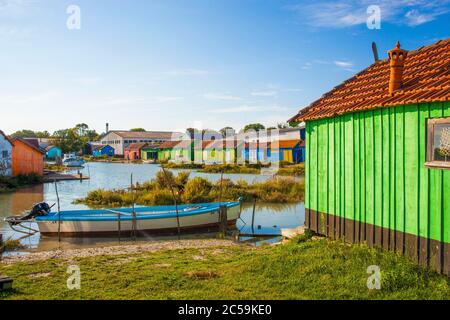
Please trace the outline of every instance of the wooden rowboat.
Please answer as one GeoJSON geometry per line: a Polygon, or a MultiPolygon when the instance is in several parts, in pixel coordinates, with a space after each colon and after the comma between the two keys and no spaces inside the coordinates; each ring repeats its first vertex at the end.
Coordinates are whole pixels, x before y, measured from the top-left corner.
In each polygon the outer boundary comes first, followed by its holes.
{"type": "Polygon", "coordinates": [[[179,231],[184,232],[191,232],[199,230],[213,230],[219,228],[221,221],[219,213],[222,208],[226,208],[228,225],[234,225],[241,214],[241,202],[222,202],[218,203],[195,204],[172,206],[159,206],[147,207],[94,210],[84,210],[53,212],[34,218],[41,234],[45,236],[81,237],[129,235],[134,233],[138,235],[171,234],[175,234],[179,231]]]}

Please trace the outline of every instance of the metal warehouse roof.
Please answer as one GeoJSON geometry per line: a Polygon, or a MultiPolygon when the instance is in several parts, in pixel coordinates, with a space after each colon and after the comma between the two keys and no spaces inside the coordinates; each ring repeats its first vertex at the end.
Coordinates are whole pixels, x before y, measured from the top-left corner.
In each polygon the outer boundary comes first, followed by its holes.
{"type": "Polygon", "coordinates": [[[176,132],[153,131],[138,132],[130,131],[116,131],[115,130],[108,132],[110,133],[112,132],[116,134],[125,139],[169,139],[176,138],[182,135],[182,133],[176,132]]]}
{"type": "Polygon", "coordinates": [[[409,52],[405,62],[402,88],[391,95],[389,91],[390,68],[389,59],[377,62],[327,93],[304,109],[300,110],[298,114],[290,120],[305,121],[331,117],[351,112],[393,106],[416,103],[442,101],[450,101],[450,39],[446,39],[424,47],[409,52]]]}

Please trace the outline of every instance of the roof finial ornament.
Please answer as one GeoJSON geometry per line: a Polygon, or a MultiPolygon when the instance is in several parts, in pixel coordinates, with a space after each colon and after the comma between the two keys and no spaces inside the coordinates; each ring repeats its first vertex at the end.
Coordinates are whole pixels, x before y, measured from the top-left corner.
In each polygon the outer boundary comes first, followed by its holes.
{"type": "Polygon", "coordinates": [[[397,41],[396,46],[397,49],[400,49],[401,47],[400,43],[401,42],[397,41]]]}

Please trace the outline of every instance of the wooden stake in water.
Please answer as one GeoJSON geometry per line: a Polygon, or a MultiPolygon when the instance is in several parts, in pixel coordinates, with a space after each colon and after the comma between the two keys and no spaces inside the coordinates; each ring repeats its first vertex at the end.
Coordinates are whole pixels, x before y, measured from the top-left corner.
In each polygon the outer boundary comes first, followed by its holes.
{"type": "Polygon", "coordinates": [[[121,239],[121,214],[118,210],[117,214],[118,216],[118,240],[120,243],[121,239]]]}
{"type": "Polygon", "coordinates": [[[58,216],[58,240],[60,243],[61,239],[61,234],[60,236],[61,228],[61,217],[60,206],[60,202],[58,190],[56,178],[54,181],[55,186],[55,190],[57,198],[57,202],[58,216]]]}
{"type": "Polygon", "coordinates": [[[164,167],[162,165],[161,167],[163,172],[167,183],[171,191],[173,197],[176,210],[177,226],[178,235],[178,239],[180,239],[180,224],[178,206],[177,201],[173,187],[170,180],[169,179],[166,171],[164,167]]]}
{"type": "Polygon", "coordinates": [[[134,240],[136,240],[136,228],[137,230],[136,219],[135,202],[135,198],[133,184],[133,174],[131,174],[131,184],[132,202],[132,235],[134,240]]]}
{"type": "Polygon", "coordinates": [[[223,181],[224,169],[222,169],[221,174],[220,184],[219,199],[218,201],[221,202],[222,198],[222,191],[223,181]]]}
{"type": "Polygon", "coordinates": [[[256,206],[257,198],[255,194],[254,197],[254,202],[253,206],[252,219],[252,234],[254,234],[254,222],[255,218],[256,206]]]}

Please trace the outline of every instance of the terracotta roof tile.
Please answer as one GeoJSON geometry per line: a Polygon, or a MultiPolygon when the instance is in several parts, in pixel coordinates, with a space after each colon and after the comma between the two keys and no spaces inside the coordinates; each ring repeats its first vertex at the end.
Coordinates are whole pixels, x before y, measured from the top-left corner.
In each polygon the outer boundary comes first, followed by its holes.
{"type": "Polygon", "coordinates": [[[191,144],[191,140],[182,140],[178,141],[167,141],[162,143],[159,147],[160,149],[164,149],[183,148],[189,148],[191,144]]]}
{"type": "Polygon", "coordinates": [[[425,102],[450,100],[450,38],[425,47],[409,52],[405,64],[402,89],[392,95],[389,94],[389,86],[390,68],[388,59],[376,63],[347,80],[302,110],[290,120],[305,121],[331,117],[351,112],[378,108],[383,107],[425,102]]]}
{"type": "Polygon", "coordinates": [[[134,143],[130,144],[127,148],[126,146],[125,150],[138,150],[142,149],[142,148],[147,146],[147,143],[134,143]]]}

